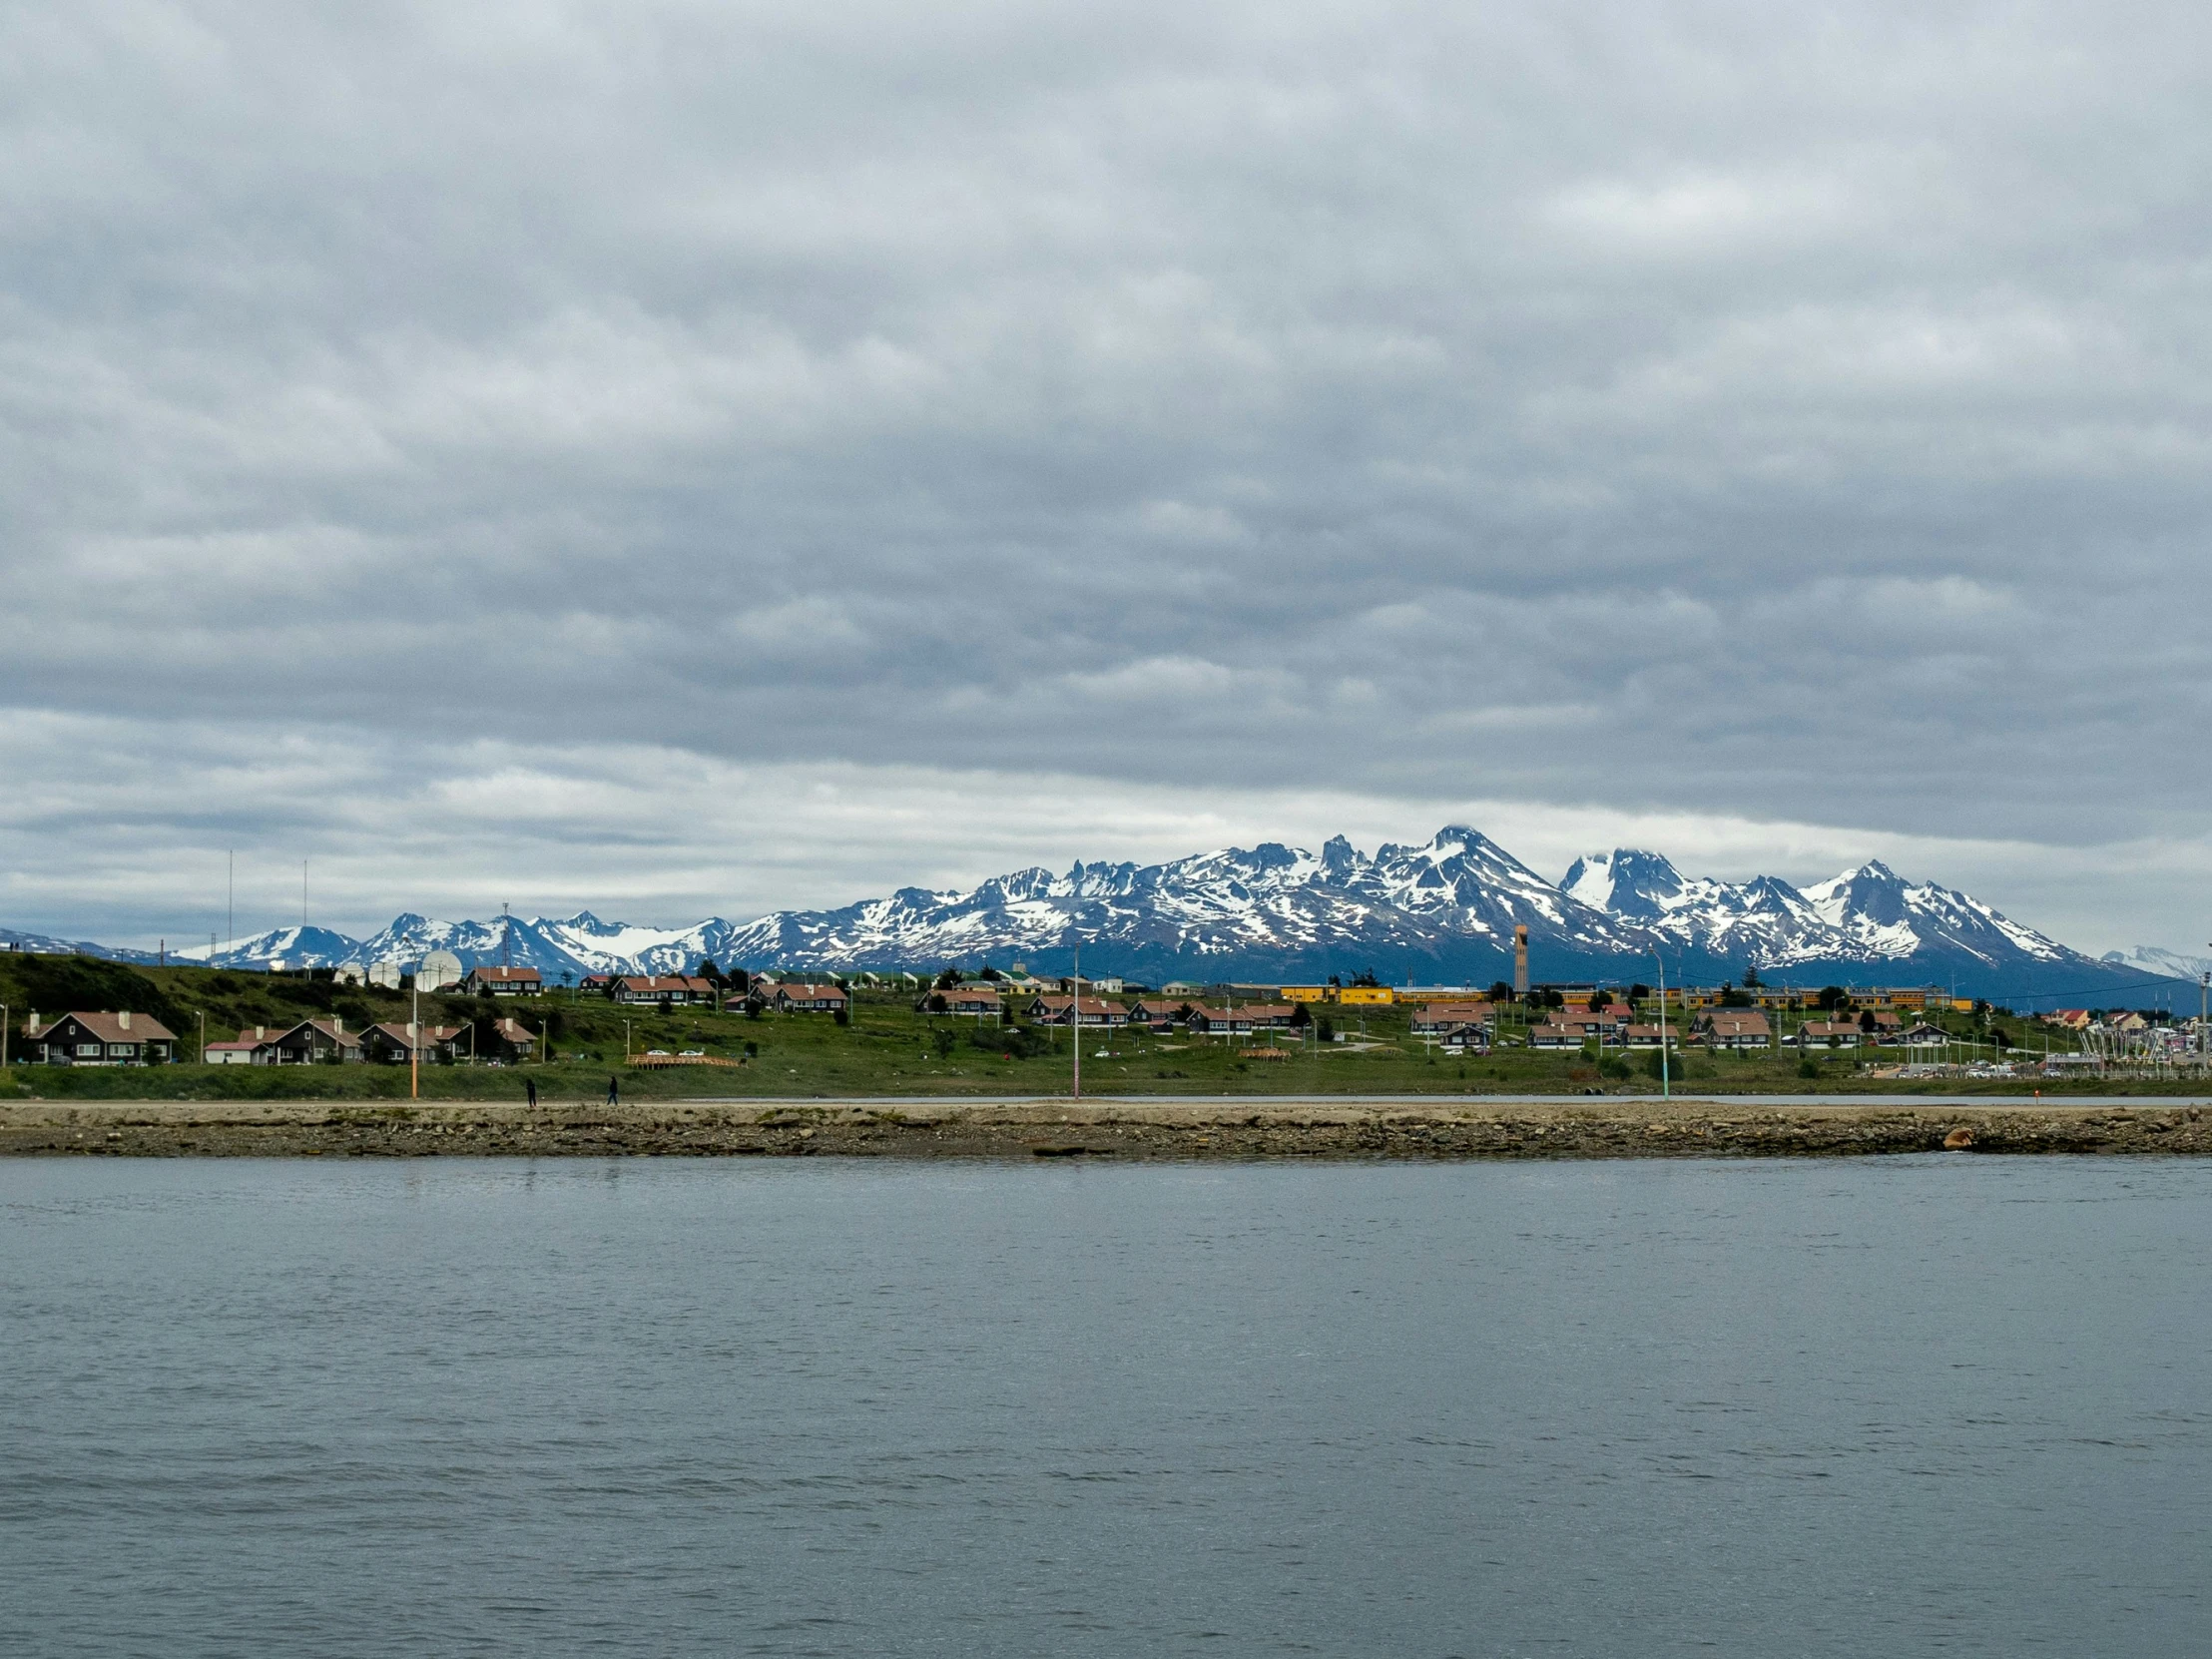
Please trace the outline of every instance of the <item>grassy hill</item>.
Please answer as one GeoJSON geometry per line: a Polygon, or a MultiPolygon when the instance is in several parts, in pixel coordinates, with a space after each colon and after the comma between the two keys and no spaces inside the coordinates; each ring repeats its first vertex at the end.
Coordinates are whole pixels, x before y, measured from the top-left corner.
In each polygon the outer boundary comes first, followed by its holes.
{"type": "MultiPolygon", "coordinates": [[[[849,1025],[821,1014],[760,1016],[701,1010],[638,1011],[574,992],[500,1001],[447,995],[421,998],[423,1021],[454,1026],[509,1013],[550,1036],[554,1058],[528,1067],[544,1096],[595,1097],[619,1073],[625,1098],[1064,1093],[1071,1069],[1068,1033],[917,1015],[903,993],[860,991],[849,1025]],[[626,1053],[698,1049],[743,1065],[650,1070],[625,1064],[626,1053]]],[[[1303,1046],[1279,1037],[1283,1059],[1254,1056],[1267,1039],[1226,1041],[1125,1031],[1085,1034],[1085,1092],[1287,1095],[1658,1090],[1645,1055],[1599,1067],[1589,1056],[1504,1048],[1484,1059],[1451,1059],[1410,1035],[1404,1008],[1333,1011],[1350,1042],[1303,1046]]],[[[203,1019],[209,1039],[232,1038],[241,1028],[337,1015],[350,1027],[408,1018],[413,998],[398,992],[231,970],[137,967],[88,958],[0,954],[0,990],[18,1049],[25,1014],[124,1008],[158,1018],[180,1037],[180,1052],[197,1058],[203,1019]]],[[[218,1067],[189,1063],[157,1068],[10,1067],[0,1091],[51,1098],[406,1099],[410,1082],[405,1066],[218,1067]]],[[[1875,1087],[1853,1054],[1818,1056],[1808,1068],[1794,1052],[1771,1056],[1693,1055],[1678,1061],[1673,1080],[1694,1089],[1817,1093],[1875,1087]]],[[[425,1098],[488,1099],[518,1097],[525,1081],[519,1069],[463,1064],[424,1067],[425,1098]]],[[[2064,1092],[2048,1083],[1948,1080],[1934,1085],[1889,1084],[1900,1091],[2064,1092]]],[[[2179,1085],[2164,1080],[2140,1089],[2168,1093],[2179,1085]]]]}

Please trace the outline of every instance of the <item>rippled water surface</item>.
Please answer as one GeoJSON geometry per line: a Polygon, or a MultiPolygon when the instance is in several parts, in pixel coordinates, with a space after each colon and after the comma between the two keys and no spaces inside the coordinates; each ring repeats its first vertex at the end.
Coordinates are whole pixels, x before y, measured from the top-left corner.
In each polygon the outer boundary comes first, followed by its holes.
{"type": "Polygon", "coordinates": [[[2180,1654],[2212,1650],[2205,1586],[2212,1557],[2212,1166],[1962,1157],[1852,1163],[1039,1167],[820,1163],[0,1161],[0,1652],[25,1655],[759,1654],[2180,1654]]]}

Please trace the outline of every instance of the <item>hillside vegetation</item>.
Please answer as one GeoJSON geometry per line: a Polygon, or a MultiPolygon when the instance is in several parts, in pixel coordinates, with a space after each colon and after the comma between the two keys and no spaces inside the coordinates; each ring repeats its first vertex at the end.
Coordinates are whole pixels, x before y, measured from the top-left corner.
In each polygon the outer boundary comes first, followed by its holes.
{"type": "MultiPolygon", "coordinates": [[[[520,1068],[462,1064],[424,1066],[424,1098],[485,1099],[520,1096],[525,1068],[547,1098],[598,1097],[616,1074],[626,1098],[1054,1094],[1069,1088],[1069,1033],[915,1014],[905,994],[861,990],[848,1025],[824,1014],[748,1015],[703,1009],[635,1010],[576,992],[501,1001],[452,995],[422,997],[423,1022],[458,1026],[510,1013],[550,1037],[555,1058],[520,1068]],[[699,1051],[743,1064],[658,1070],[625,1064],[626,1053],[699,1051]]],[[[1319,1046],[1278,1037],[1280,1059],[1260,1057],[1268,1039],[1222,1041],[1128,1030],[1085,1032],[1086,1093],[1310,1095],[1659,1091],[1652,1058],[1537,1053],[1507,1046],[1484,1058],[1451,1058],[1410,1035],[1406,1008],[1332,1011],[1350,1041],[1319,1046]]],[[[203,1013],[209,1038],[231,1038],[240,1028],[336,1015],[350,1027],[408,1019],[412,998],[404,993],[233,970],[135,967],[82,957],[0,955],[0,1000],[8,1004],[15,1046],[27,1012],[126,1008],[158,1018],[180,1037],[180,1052],[197,1057],[203,1013]]],[[[7,1081],[17,1098],[406,1099],[409,1075],[405,1066],[216,1067],[187,1063],[155,1068],[84,1068],[11,1065],[7,1081]]],[[[1809,1066],[1791,1051],[1759,1056],[1689,1054],[1676,1059],[1672,1080],[1687,1089],[1762,1092],[2170,1092],[2186,1086],[2175,1082],[2058,1084],[2022,1079],[1876,1082],[1852,1053],[1817,1055],[1809,1066]]]]}

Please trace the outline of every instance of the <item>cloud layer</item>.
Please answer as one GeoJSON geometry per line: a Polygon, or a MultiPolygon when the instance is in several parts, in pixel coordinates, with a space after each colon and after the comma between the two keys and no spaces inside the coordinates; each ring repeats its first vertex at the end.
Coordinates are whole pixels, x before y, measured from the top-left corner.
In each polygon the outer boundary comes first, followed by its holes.
{"type": "Polygon", "coordinates": [[[1920,862],[2078,943],[2127,943],[2170,915],[2166,872],[2202,867],[2211,646],[2201,619],[2206,517],[2208,27],[2195,9],[1598,7],[843,5],[293,6],[93,2],[1,22],[0,702],[22,796],[1,825],[18,924],[156,924],[168,875],[237,842],[360,865],[360,919],[476,879],[662,912],[808,902],[1038,858],[1192,851],[1197,830],[1319,837],[1300,802],[1403,837],[1470,801],[1533,823],[1763,825],[1768,866],[1811,876],[1792,849],[2006,848],[1964,868],[1920,862]],[[869,810],[830,830],[798,782],[842,778],[869,810]],[[480,837],[503,821],[531,858],[499,870],[480,837]]]}

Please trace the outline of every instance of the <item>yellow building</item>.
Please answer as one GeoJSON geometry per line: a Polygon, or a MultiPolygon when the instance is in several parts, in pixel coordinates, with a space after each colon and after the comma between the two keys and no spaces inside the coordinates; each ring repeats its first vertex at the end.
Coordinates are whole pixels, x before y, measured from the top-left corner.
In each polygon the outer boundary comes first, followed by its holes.
{"type": "Polygon", "coordinates": [[[1394,993],[1391,987],[1384,986],[1367,987],[1352,986],[1338,989],[1335,1000],[1344,1005],[1390,1005],[1394,1000],[1394,993]]]}
{"type": "Polygon", "coordinates": [[[1335,999],[1335,988],[1326,985],[1292,986],[1280,986],[1280,995],[1284,1000],[1299,1003],[1324,1003],[1335,999]]]}

